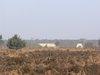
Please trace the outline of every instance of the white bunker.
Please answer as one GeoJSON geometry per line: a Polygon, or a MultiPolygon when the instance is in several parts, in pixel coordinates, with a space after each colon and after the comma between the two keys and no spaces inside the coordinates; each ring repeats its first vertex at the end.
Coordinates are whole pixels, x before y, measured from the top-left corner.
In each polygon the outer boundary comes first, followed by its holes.
{"type": "Polygon", "coordinates": [[[54,48],[56,48],[56,45],[53,43],[40,43],[38,44],[42,47],[54,48]]]}
{"type": "Polygon", "coordinates": [[[83,48],[84,47],[82,43],[78,43],[76,46],[76,48],[83,48]]]}

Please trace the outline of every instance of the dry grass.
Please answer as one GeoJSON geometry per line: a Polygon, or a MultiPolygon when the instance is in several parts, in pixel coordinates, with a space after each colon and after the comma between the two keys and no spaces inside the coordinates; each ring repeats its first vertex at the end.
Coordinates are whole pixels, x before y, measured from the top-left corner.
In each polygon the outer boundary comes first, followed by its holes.
{"type": "Polygon", "coordinates": [[[40,48],[42,49],[36,48],[38,49],[25,49],[19,50],[15,51],[17,50],[12,50],[4,49],[0,50],[0,75],[100,75],[100,52],[99,50],[87,49],[66,49],[60,48],[56,49],[52,48],[40,48]]]}

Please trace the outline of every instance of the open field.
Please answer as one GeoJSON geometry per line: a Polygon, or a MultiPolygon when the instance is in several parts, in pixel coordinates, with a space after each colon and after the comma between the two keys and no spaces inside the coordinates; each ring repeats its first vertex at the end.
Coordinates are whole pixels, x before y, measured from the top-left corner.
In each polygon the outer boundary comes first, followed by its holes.
{"type": "Polygon", "coordinates": [[[99,50],[89,49],[66,49],[60,48],[56,49],[52,48],[38,48],[34,49],[28,49],[16,50],[18,51],[14,50],[2,49],[0,51],[0,75],[100,75],[100,52],[99,50]]]}

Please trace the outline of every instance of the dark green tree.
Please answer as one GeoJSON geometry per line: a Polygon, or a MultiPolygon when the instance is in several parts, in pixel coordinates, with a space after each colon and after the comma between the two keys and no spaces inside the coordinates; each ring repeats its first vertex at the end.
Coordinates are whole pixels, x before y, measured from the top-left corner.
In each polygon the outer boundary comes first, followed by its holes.
{"type": "Polygon", "coordinates": [[[0,35],[0,40],[2,40],[2,35],[0,35]]]}
{"type": "Polygon", "coordinates": [[[15,50],[23,48],[26,46],[26,42],[20,38],[16,35],[13,36],[13,37],[8,40],[7,47],[11,49],[17,49],[15,50]]]}
{"type": "Polygon", "coordinates": [[[0,48],[2,48],[4,44],[4,41],[2,39],[2,35],[0,35],[0,48]]]}

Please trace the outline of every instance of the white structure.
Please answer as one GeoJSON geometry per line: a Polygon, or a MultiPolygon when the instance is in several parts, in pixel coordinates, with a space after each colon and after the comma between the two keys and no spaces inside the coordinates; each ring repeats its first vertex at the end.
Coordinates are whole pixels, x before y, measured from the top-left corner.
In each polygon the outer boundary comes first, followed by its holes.
{"type": "Polygon", "coordinates": [[[56,48],[56,45],[53,43],[40,43],[38,44],[42,47],[54,48],[56,48]]]}
{"type": "Polygon", "coordinates": [[[76,48],[83,48],[83,44],[82,43],[78,43],[76,46],[76,48]]]}

